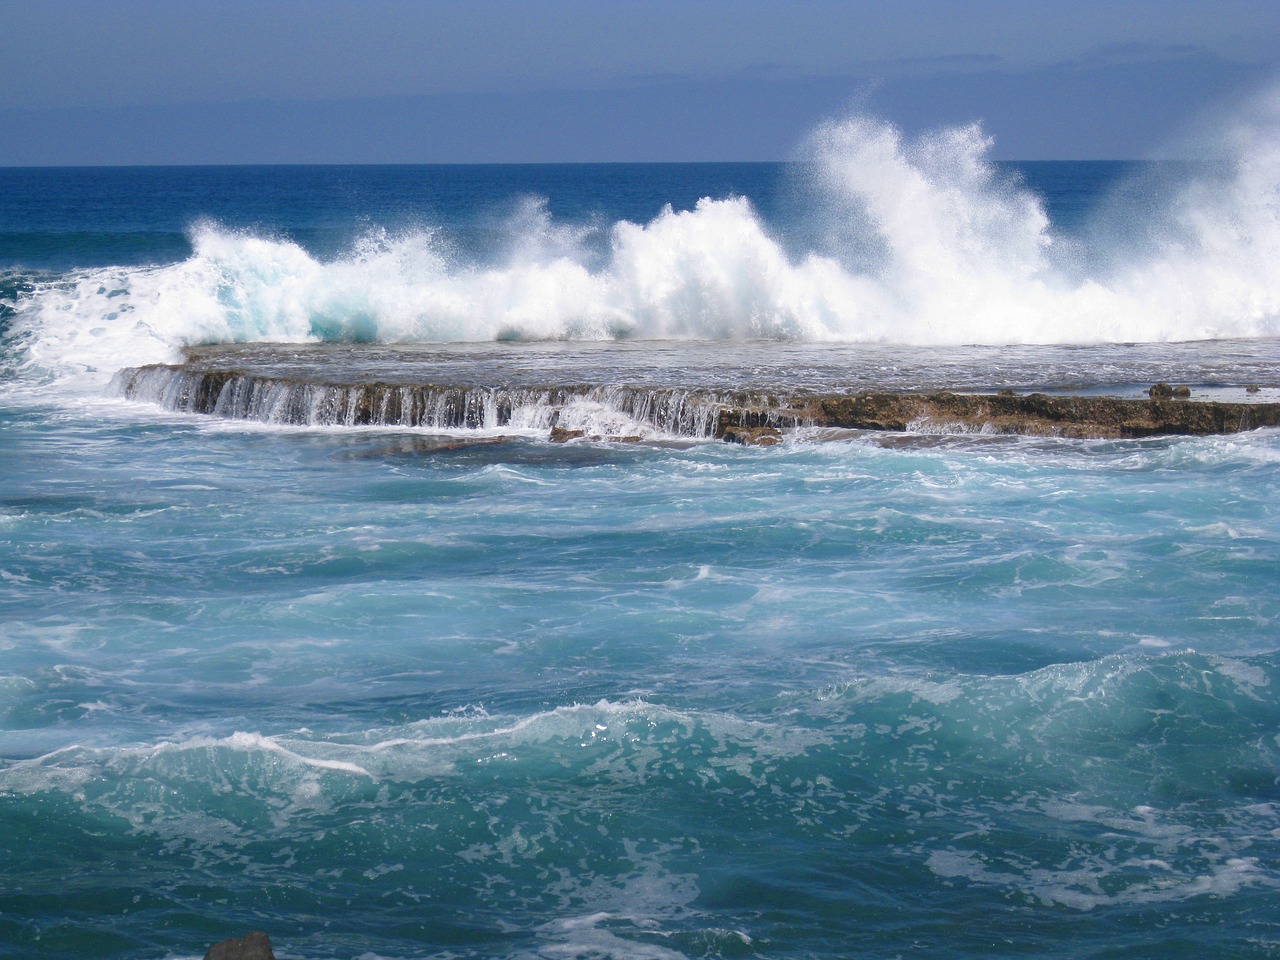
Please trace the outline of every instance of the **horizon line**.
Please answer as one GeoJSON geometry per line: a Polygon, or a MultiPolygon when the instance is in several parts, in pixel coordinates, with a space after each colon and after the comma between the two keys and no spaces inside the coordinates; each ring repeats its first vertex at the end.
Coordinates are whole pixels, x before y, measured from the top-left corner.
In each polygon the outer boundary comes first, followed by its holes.
{"type": "MultiPolygon", "coordinates": [[[[0,170],[143,169],[274,168],[357,167],[440,167],[631,166],[792,165],[802,165],[813,162],[800,159],[779,159],[775,160],[603,160],[525,161],[515,160],[493,161],[484,160],[462,161],[275,161],[259,162],[251,161],[223,163],[100,163],[18,164],[0,163],[0,170]]],[[[987,161],[994,164],[1091,163],[1143,163],[1194,162],[1187,158],[1140,158],[1098,157],[1100,158],[1028,159],[993,158],[987,161]]]]}

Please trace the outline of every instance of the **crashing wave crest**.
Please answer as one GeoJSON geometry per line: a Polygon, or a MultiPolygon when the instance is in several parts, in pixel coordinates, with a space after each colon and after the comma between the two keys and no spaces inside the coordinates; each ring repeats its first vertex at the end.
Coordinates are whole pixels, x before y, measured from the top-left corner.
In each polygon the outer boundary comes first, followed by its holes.
{"type": "Polygon", "coordinates": [[[810,216],[834,224],[828,240],[797,255],[744,198],[702,199],[693,210],[665,209],[649,223],[617,222],[607,229],[607,253],[596,257],[582,243],[587,230],[555,223],[542,200],[529,200],[514,219],[509,253],[498,263],[457,262],[440,230],[367,234],[339,259],[320,261],[296,243],[201,223],[192,227],[193,256],[165,267],[93,269],[39,283],[19,300],[11,323],[30,367],[107,375],[125,365],[170,360],[182,345],[219,342],[367,341],[414,342],[514,339],[764,339],[931,344],[1148,342],[1280,336],[1280,139],[1280,92],[1270,92],[1219,138],[1221,156],[1212,173],[1170,191],[1146,217],[1145,241],[1088,260],[1110,265],[1082,274],[1075,245],[1056,236],[1038,197],[989,161],[991,142],[977,126],[957,127],[910,140],[889,124],[862,116],[827,124],[812,134],[806,147],[819,201],[810,216]]]}

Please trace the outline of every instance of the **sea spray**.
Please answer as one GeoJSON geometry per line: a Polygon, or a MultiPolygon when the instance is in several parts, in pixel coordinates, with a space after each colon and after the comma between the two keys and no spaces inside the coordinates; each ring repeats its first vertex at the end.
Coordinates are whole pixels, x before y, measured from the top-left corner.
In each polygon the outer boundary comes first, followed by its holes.
{"type": "Polygon", "coordinates": [[[1041,202],[1007,174],[1001,174],[985,159],[993,143],[976,125],[947,129],[908,142],[891,126],[862,116],[823,126],[811,136],[808,147],[833,218],[862,224],[866,236],[846,236],[827,254],[842,261],[847,250],[858,255],[857,263],[893,297],[896,321],[915,316],[917,324],[938,323],[937,342],[953,342],[946,329],[948,319],[978,333],[973,342],[1023,339],[1012,332],[1037,284],[1051,269],[1047,254],[1053,242],[1041,202]],[[866,251],[867,242],[879,250],[878,255],[866,251]],[[1000,333],[1002,318],[1009,333],[1000,333]]]}
{"type": "Polygon", "coordinates": [[[1277,120],[1273,97],[1230,126],[1214,170],[1165,190],[1140,243],[1130,231],[1095,223],[1085,235],[1095,247],[1082,261],[1078,238],[1056,233],[1038,196],[988,160],[991,142],[976,125],[947,129],[911,139],[882,121],[860,116],[822,126],[808,141],[806,166],[817,173],[809,210],[795,219],[836,224],[807,249],[796,249],[781,225],[766,222],[746,197],[703,198],[692,210],[665,209],[647,223],[619,221],[610,226],[557,224],[537,197],[519,202],[501,241],[483,258],[463,258],[443,228],[364,232],[342,256],[320,260],[295,241],[201,221],[191,226],[192,257],[169,265],[80,270],[15,286],[9,324],[24,346],[26,365],[100,384],[122,366],[173,360],[180,346],[200,343],[318,341],[477,341],[511,339],[765,339],[919,344],[1128,342],[1275,336],[1280,330],[1280,282],[1271,266],[1280,254],[1280,151],[1273,146],[1277,120]]]}

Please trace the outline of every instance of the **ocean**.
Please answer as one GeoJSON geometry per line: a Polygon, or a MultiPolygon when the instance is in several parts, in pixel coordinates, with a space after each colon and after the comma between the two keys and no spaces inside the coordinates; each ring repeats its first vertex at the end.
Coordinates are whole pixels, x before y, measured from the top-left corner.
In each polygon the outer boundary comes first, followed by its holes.
{"type": "Polygon", "coordinates": [[[1280,431],[1106,441],[1014,436],[925,424],[890,433],[789,428],[771,448],[723,444],[677,404],[637,403],[646,391],[1044,390],[1134,394],[1160,379],[1201,391],[1280,390],[1280,148],[1273,128],[1236,126],[1204,163],[995,163],[977,127],[913,137],[858,117],[820,128],[794,164],[0,169],[0,956],[177,960],[261,928],[285,960],[463,958],[1256,958],[1280,956],[1280,431]],[[163,385],[127,399],[121,372],[181,363],[186,349],[270,368],[296,391],[325,376],[366,383],[408,377],[480,393],[473,416],[369,425],[285,399],[190,414],[163,385]],[[595,385],[550,414],[548,390],[595,385]],[[583,435],[550,443],[552,421],[583,435]]]}

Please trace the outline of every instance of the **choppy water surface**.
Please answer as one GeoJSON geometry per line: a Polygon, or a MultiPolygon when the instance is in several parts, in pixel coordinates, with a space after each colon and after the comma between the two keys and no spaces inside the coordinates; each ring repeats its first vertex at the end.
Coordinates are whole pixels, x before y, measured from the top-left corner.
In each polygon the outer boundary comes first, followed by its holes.
{"type": "Polygon", "coordinates": [[[4,427],[5,610],[0,795],[10,887],[3,935],[23,948],[77,956],[107,937],[122,956],[191,952],[217,930],[266,926],[298,956],[571,955],[795,955],[921,951],[984,955],[1017,948],[1066,957],[1191,935],[1265,956],[1276,933],[1276,685],[1277,437],[1119,443],[971,439],[917,448],[854,443],[748,451],[710,444],[682,450],[517,441],[431,455],[392,435],[257,430],[65,412],[34,434],[20,421],[4,427]]]}
{"type": "MultiPolygon", "coordinates": [[[[192,248],[142,263],[137,250],[169,250],[176,191],[122,200],[143,233],[77,235],[83,175],[40,174],[63,216],[0,282],[0,953],[39,957],[186,958],[254,927],[269,931],[282,958],[1113,957],[1280,955],[1280,592],[1280,432],[1122,442],[895,434],[813,443],[802,429],[768,450],[689,441],[547,443],[545,432],[290,427],[178,414],[112,393],[117,370],[195,353],[206,364],[269,366],[305,377],[455,379],[506,386],[597,383],[714,389],[1131,389],[1161,379],[1206,390],[1277,386],[1273,206],[1227,207],[1266,183],[1272,153],[1242,140],[1245,162],[1174,198],[1200,200],[1198,226],[1234,225],[1196,256],[1189,219],[1175,248],[1090,254],[1087,210],[1062,229],[1043,216],[1083,190],[1106,208],[1093,165],[1044,203],[982,163],[972,130],[924,147],[868,125],[826,129],[817,146],[839,196],[864,199],[849,221],[795,220],[709,186],[710,200],[677,207],[564,246],[594,222],[550,215],[601,203],[593,192],[533,207],[515,246],[437,260],[423,229],[344,252],[332,231],[369,235],[308,172],[301,195],[271,175],[234,170],[209,204],[234,226],[191,223],[192,248]],[[909,245],[880,201],[909,187],[933,232],[909,245]],[[1194,285],[1215,269],[1213,290],[1180,300],[1164,280],[1194,285]],[[998,315],[967,312],[1003,289],[998,315]],[[719,258],[749,249],[746,269],[719,258]]],[[[413,207],[412,171],[358,178],[376,198],[370,216],[413,207]]],[[[440,234],[484,240],[471,216],[434,200],[440,234]]],[[[488,167],[459,196],[496,189],[488,167]]],[[[680,197],[700,172],[682,167],[670,190],[680,197]]]]}

